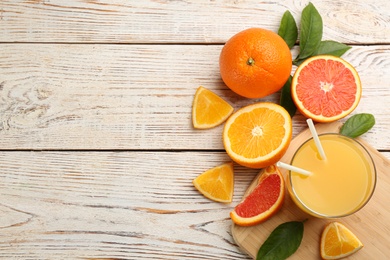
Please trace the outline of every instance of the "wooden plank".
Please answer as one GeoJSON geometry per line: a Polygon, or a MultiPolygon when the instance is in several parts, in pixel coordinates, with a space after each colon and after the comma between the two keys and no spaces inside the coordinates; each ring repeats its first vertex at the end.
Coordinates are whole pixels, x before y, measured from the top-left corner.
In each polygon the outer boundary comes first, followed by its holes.
{"type": "MultiPolygon", "coordinates": [[[[248,259],[234,243],[230,233],[230,223],[229,212],[233,204],[223,204],[211,201],[202,196],[192,185],[192,179],[207,169],[229,161],[225,153],[181,152],[5,152],[0,152],[0,247],[2,258],[64,259],[113,257],[124,259],[142,259],[146,258],[165,259],[248,259]]],[[[235,188],[234,203],[237,203],[257,171],[235,165],[235,188]]]]}
{"type": "MultiPolygon", "coordinates": [[[[309,1],[275,1],[267,2],[254,0],[240,1],[162,1],[144,0],[140,1],[114,0],[93,1],[71,0],[66,1],[52,0],[35,0],[25,1],[4,0],[0,1],[0,21],[1,27],[0,42],[46,42],[129,43],[220,43],[225,41],[237,32],[250,27],[261,27],[277,31],[283,13],[288,9],[299,23],[302,11],[309,1]]],[[[389,0],[380,0],[373,2],[362,0],[357,0],[352,2],[322,1],[312,1],[322,16],[324,24],[324,38],[349,43],[389,43],[390,27],[388,13],[390,6],[389,0]]]]}
{"type": "MultiPolygon", "coordinates": [[[[154,149],[164,147],[168,149],[222,149],[221,140],[215,140],[215,135],[220,133],[221,127],[208,131],[195,131],[190,124],[190,114],[192,98],[197,86],[202,85],[214,89],[237,108],[253,101],[238,97],[225,87],[219,77],[218,64],[209,61],[217,59],[221,46],[137,46],[97,45],[93,47],[82,45],[4,45],[1,58],[4,62],[0,67],[0,72],[3,76],[1,113],[2,120],[1,147],[5,149],[25,148],[42,149],[111,149],[154,149]],[[179,63],[176,57],[182,57],[179,63]],[[181,66],[186,63],[188,67],[181,66]]],[[[356,66],[361,75],[364,86],[367,90],[357,111],[371,112],[378,117],[378,127],[382,129],[380,137],[390,129],[387,110],[378,110],[378,107],[386,107],[388,97],[385,91],[389,76],[384,73],[387,58],[390,54],[388,47],[356,47],[345,58],[356,66]]],[[[374,135],[374,143],[380,150],[390,146],[383,140],[376,140],[374,135]]],[[[274,96],[267,98],[276,101],[278,97],[274,96]]]]}
{"type": "MultiPolygon", "coordinates": [[[[175,149],[224,149],[220,138],[222,126],[209,130],[194,130],[191,124],[191,107],[194,94],[198,86],[202,85],[213,90],[227,100],[237,109],[247,104],[257,101],[269,101],[278,102],[279,93],[257,100],[252,100],[238,97],[224,85],[219,76],[218,58],[221,49],[220,45],[203,46],[193,45],[87,45],[69,44],[61,45],[33,44],[3,44],[0,54],[1,63],[0,68],[0,149],[175,149]]],[[[377,119],[374,129],[365,135],[369,142],[378,149],[390,149],[390,116],[388,106],[390,76],[387,72],[390,58],[390,48],[386,46],[356,46],[343,57],[355,66],[361,77],[364,89],[362,100],[354,113],[365,112],[374,114],[377,119]]],[[[306,125],[302,117],[298,114],[294,119],[294,133],[299,133],[306,125]]]]}

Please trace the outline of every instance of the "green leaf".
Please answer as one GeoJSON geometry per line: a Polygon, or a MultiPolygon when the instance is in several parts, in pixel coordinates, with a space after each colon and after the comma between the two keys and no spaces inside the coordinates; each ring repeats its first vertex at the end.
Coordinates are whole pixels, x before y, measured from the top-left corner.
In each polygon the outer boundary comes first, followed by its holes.
{"type": "Polygon", "coordinates": [[[280,105],[286,109],[292,118],[295,114],[297,109],[293,100],[291,96],[291,86],[292,78],[291,75],[283,87],[281,91],[280,101],[280,105]]]}
{"type": "Polygon", "coordinates": [[[314,54],[315,55],[317,55],[326,54],[335,56],[340,57],[347,51],[350,49],[351,49],[351,47],[339,42],[329,40],[327,41],[321,41],[321,42],[318,48],[314,54]]]}
{"type": "MultiPolygon", "coordinates": [[[[321,42],[318,48],[313,54],[312,56],[326,54],[335,56],[340,57],[347,51],[352,48],[342,43],[341,43],[334,41],[329,40],[325,41],[321,41],[321,42]]],[[[302,59],[299,58],[301,57],[297,57],[293,62],[294,65],[298,66],[309,57],[302,59]]]]}
{"type": "Polygon", "coordinates": [[[299,65],[303,63],[307,58],[301,59],[300,60],[298,56],[294,61],[293,59],[293,65],[299,66],[299,65]]]}
{"type": "Polygon", "coordinates": [[[304,226],[303,222],[295,221],[290,221],[292,222],[287,222],[280,225],[274,230],[260,248],[257,255],[257,260],[283,260],[287,258],[293,254],[297,250],[301,243],[303,236],[304,226]]]}
{"type": "Polygon", "coordinates": [[[372,114],[364,113],[360,113],[362,114],[357,114],[349,118],[343,125],[340,130],[340,134],[353,138],[357,137],[365,133],[371,129],[375,124],[375,119],[373,115],[372,114]]]}
{"type": "Polygon", "coordinates": [[[295,21],[293,16],[292,15],[289,11],[286,11],[283,16],[281,20],[280,26],[278,31],[278,35],[282,37],[287,44],[290,49],[294,46],[297,40],[298,36],[298,29],[295,21]]]}
{"type": "Polygon", "coordinates": [[[321,42],[323,30],[323,24],[322,19],[319,13],[313,4],[309,3],[302,11],[301,21],[300,40],[300,52],[296,60],[306,59],[314,54],[317,50],[321,42]]]}

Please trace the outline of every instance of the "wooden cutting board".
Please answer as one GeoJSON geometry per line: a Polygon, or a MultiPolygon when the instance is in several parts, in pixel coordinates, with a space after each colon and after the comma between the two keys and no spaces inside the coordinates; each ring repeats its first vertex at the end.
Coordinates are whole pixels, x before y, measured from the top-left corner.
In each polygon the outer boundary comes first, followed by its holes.
{"type": "MultiPolygon", "coordinates": [[[[364,244],[364,248],[346,259],[354,259],[358,260],[367,259],[389,259],[390,255],[390,178],[389,170],[390,162],[374,148],[360,138],[357,138],[366,148],[371,154],[374,159],[377,171],[377,182],[373,197],[364,208],[352,215],[347,217],[336,219],[352,230],[364,244]]],[[[289,196],[287,191],[284,204],[281,210],[275,215],[265,222],[253,227],[243,227],[233,224],[232,227],[232,236],[241,249],[255,259],[259,248],[269,235],[278,225],[288,221],[299,221],[307,219],[304,225],[304,234],[302,242],[299,248],[289,259],[294,260],[304,260],[321,259],[319,251],[320,236],[325,225],[333,220],[321,219],[312,217],[301,211],[292,201],[289,196]]],[[[281,160],[282,162],[289,163],[296,149],[305,141],[312,137],[308,128],[292,140],[288,150],[281,160]]],[[[341,125],[340,121],[328,124],[317,124],[316,127],[318,134],[339,132],[341,125]]],[[[256,177],[248,189],[249,191],[256,182],[256,177]]],[[[280,169],[285,177],[288,170],[280,169]]]]}

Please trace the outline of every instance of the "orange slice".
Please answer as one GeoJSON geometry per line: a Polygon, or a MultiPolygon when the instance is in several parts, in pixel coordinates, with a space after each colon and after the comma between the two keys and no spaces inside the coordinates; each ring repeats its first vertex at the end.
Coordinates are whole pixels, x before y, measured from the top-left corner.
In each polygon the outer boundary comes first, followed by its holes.
{"type": "Polygon", "coordinates": [[[252,226],[260,223],[268,219],[279,211],[284,201],[285,195],[285,190],[284,179],[277,166],[272,165],[264,169],[258,180],[257,185],[247,191],[247,196],[235,208],[230,214],[230,216],[234,223],[241,226],[252,226]]]}
{"type": "Polygon", "coordinates": [[[262,168],[276,163],[285,153],[290,143],[292,135],[292,123],[290,115],[283,107],[274,103],[260,102],[242,108],[229,117],[225,124],[223,132],[223,141],[226,152],[234,161],[244,166],[252,168],[262,168]]]}
{"type": "Polygon", "coordinates": [[[215,167],[204,172],[194,179],[193,183],[196,189],[206,197],[210,199],[218,202],[229,203],[232,201],[234,186],[234,178],[233,163],[229,162],[219,166],[215,167]]]}
{"type": "Polygon", "coordinates": [[[363,247],[363,245],[359,239],[346,227],[342,224],[338,222],[330,222],[325,228],[322,234],[321,239],[321,255],[323,259],[340,259],[348,256],[355,253],[363,247]]]}
{"type": "Polygon", "coordinates": [[[361,81],[357,72],[353,66],[341,58],[329,55],[319,55],[308,59],[298,67],[292,79],[291,92],[293,100],[301,114],[318,122],[332,122],[344,117],[351,113],[357,106],[360,100],[362,91],[361,81]]]}
{"type": "Polygon", "coordinates": [[[233,112],[234,108],[228,103],[223,99],[213,92],[201,86],[197,90],[193,101],[192,114],[192,120],[194,128],[201,129],[208,129],[219,125],[223,123],[233,112]]]}

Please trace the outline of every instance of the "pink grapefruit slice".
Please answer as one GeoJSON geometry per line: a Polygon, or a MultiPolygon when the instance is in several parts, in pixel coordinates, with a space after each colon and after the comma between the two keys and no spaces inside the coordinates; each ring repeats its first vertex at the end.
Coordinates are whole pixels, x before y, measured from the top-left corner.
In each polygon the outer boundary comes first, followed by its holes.
{"type": "Polygon", "coordinates": [[[312,119],[317,122],[333,122],[346,116],[352,112],[357,106],[361,98],[362,88],[360,78],[355,68],[350,64],[341,58],[329,55],[318,55],[308,59],[299,66],[294,74],[291,88],[292,98],[300,113],[307,117],[312,119]]]}

